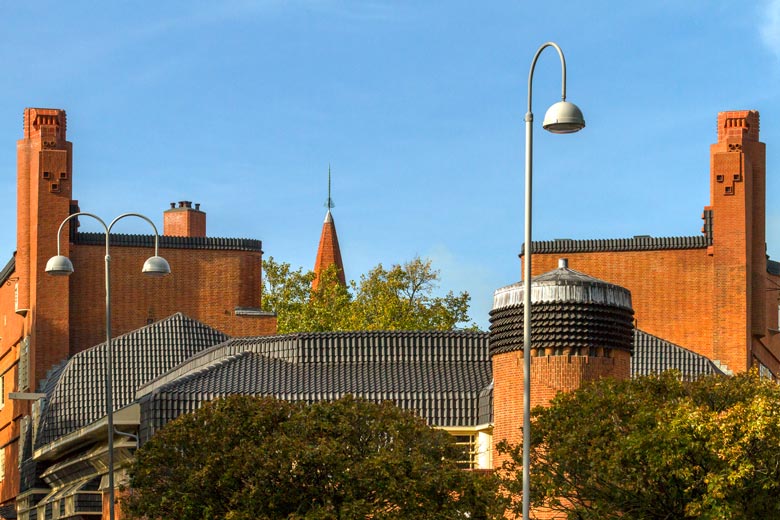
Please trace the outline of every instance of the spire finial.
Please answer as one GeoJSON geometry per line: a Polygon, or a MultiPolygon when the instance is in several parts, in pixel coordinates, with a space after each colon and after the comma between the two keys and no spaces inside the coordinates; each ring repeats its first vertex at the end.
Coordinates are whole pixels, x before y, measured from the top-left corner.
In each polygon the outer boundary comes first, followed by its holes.
{"type": "Polygon", "coordinates": [[[331,197],[331,167],[329,162],[328,177],[328,197],[325,204],[324,204],[330,211],[330,209],[335,207],[335,205],[331,197]]]}

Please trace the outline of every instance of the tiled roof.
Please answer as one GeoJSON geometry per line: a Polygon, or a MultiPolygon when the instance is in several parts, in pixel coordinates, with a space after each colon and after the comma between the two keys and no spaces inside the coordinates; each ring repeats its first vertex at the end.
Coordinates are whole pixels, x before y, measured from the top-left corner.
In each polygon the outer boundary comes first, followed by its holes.
{"type": "Polygon", "coordinates": [[[7,263],[0,271],[0,283],[5,283],[10,276],[15,270],[15,253],[7,263]]]}
{"type": "Polygon", "coordinates": [[[431,424],[439,426],[465,426],[478,424],[480,391],[491,382],[491,367],[487,351],[487,334],[479,332],[370,332],[314,333],[270,337],[234,339],[210,349],[138,391],[141,401],[141,438],[148,438],[154,430],[179,415],[196,409],[204,402],[217,397],[237,393],[274,396],[290,400],[312,401],[334,399],[346,394],[379,401],[389,400],[406,409],[415,410],[431,424]]]}
{"type": "MultiPolygon", "coordinates": [[[[231,250],[253,251],[262,252],[262,241],[254,239],[202,237],[185,237],[160,235],[159,240],[159,248],[188,249],[231,250]]],[[[111,234],[110,242],[112,246],[154,247],[154,235],[124,234],[111,234]]],[[[82,245],[105,245],[105,234],[94,232],[80,232],[75,234],[75,243],[82,245]]]]}
{"type": "MultiPolygon", "coordinates": [[[[531,349],[587,349],[594,346],[630,351],[632,347],[633,313],[631,309],[610,305],[583,303],[555,302],[534,304],[531,316],[531,349]]],[[[524,314],[522,305],[514,305],[491,310],[490,315],[490,353],[493,355],[522,350],[524,333],[524,314]]]]}
{"type": "MultiPolygon", "coordinates": [[[[226,335],[179,313],[170,317],[116,338],[112,342],[114,353],[113,408],[117,410],[133,402],[138,387],[171,369],[199,352],[228,339],[226,335]]],[[[48,395],[35,442],[36,449],[91,423],[105,416],[105,342],[74,355],[62,369],[53,374],[44,388],[48,395]]]]}
{"type": "Polygon", "coordinates": [[[680,371],[684,380],[692,380],[702,376],[716,374],[724,375],[722,371],[708,358],[677,345],[635,328],[634,341],[634,349],[631,361],[631,377],[637,377],[662,372],[673,369],[680,371]]]}
{"type": "Polygon", "coordinates": [[[767,271],[771,274],[780,276],[780,262],[775,261],[767,259],[767,271]]]}
{"type": "Polygon", "coordinates": [[[546,241],[532,241],[532,252],[544,254],[551,253],[605,252],[666,250],[689,249],[698,249],[707,248],[712,242],[707,236],[703,235],[676,237],[653,237],[644,235],[631,238],[609,239],[587,239],[583,240],[565,239],[558,239],[546,241]]]}

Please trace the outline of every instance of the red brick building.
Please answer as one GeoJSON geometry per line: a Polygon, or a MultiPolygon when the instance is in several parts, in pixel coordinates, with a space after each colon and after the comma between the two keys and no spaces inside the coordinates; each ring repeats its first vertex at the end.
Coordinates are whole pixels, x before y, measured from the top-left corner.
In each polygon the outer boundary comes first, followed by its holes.
{"type": "MultiPolygon", "coordinates": [[[[57,232],[62,220],[80,209],[73,197],[72,143],[68,142],[65,110],[29,108],[24,111],[23,138],[17,142],[17,250],[0,274],[0,500],[0,507],[13,501],[19,489],[18,448],[20,419],[31,412],[29,402],[8,399],[8,392],[38,392],[49,371],[76,353],[105,340],[104,273],[105,237],[103,233],[81,233],[75,218],[61,237],[61,254],[70,257],[76,271],[68,278],[46,276],[44,269],[49,258],[57,254],[57,232]]],[[[206,214],[186,200],[164,212],[164,235],[160,237],[160,254],[170,262],[172,274],[164,278],[146,278],[140,273],[144,260],[153,254],[154,235],[115,235],[111,236],[112,329],[117,336],[180,311],[228,334],[238,336],[275,334],[276,317],[260,311],[262,243],[258,240],[206,237],[206,214]]]]}
{"type": "Polygon", "coordinates": [[[755,111],[719,112],[717,120],[717,142],[710,147],[710,203],[703,212],[704,225],[700,236],[660,238],[642,236],[626,239],[602,240],[561,240],[533,242],[533,275],[553,270],[559,257],[566,256],[573,268],[631,290],[637,328],[703,355],[718,363],[726,371],[741,372],[755,366],[769,372],[776,378],[780,377],[780,335],[778,324],[780,301],[780,263],[769,259],[766,253],[766,177],[765,144],[759,141],[759,114],[755,111]]]}
{"type": "MultiPolygon", "coordinates": [[[[780,264],[766,255],[766,182],[765,145],[759,141],[759,114],[755,111],[720,112],[717,119],[717,142],[710,147],[710,204],[704,208],[701,236],[655,238],[642,235],[627,239],[541,241],[532,243],[533,261],[531,372],[531,406],[546,405],[558,392],[574,390],[586,381],[606,377],[627,378],[645,363],[645,371],[660,371],[674,365],[668,360],[688,358],[682,365],[708,358],[720,372],[741,372],[756,366],[766,376],[780,379],[780,264]],[[633,342],[615,341],[616,325],[630,326],[632,313],[634,320],[633,342]],[[646,364],[637,348],[651,346],[653,359],[646,364]],[[556,264],[563,255],[577,272],[556,264]]],[[[523,323],[522,283],[496,290],[491,318],[491,350],[493,385],[493,441],[521,442],[523,415],[523,323]]],[[[560,518],[550,511],[536,510],[535,518],[560,518]]],[[[494,451],[494,468],[502,462],[494,451]]]]}

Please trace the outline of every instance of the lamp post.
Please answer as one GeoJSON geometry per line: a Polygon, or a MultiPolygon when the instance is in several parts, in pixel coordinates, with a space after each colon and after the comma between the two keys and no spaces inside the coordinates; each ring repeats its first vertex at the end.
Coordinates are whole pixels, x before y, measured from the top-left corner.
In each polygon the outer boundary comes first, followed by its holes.
{"type": "Polygon", "coordinates": [[[111,308],[110,297],[111,293],[110,274],[110,232],[114,225],[123,218],[132,216],[141,218],[149,223],[155,231],[155,251],[153,256],[146,260],[142,268],[142,274],[159,277],[167,275],[171,272],[168,262],[158,255],[159,234],[155,225],[150,219],[143,215],[135,213],[126,213],[117,217],[107,226],[103,220],[94,214],[83,212],[79,212],[71,215],[64,219],[60,225],[57,235],[57,255],[48,260],[45,270],[48,274],[55,276],[67,276],[73,273],[74,269],[72,263],[68,257],[61,255],[60,240],[62,230],[66,223],[75,217],[86,216],[96,219],[103,227],[105,231],[105,293],[106,341],[105,364],[106,373],[105,388],[108,438],[108,477],[109,499],[109,520],[115,520],[114,503],[115,499],[114,486],[114,457],[113,396],[112,392],[113,378],[113,357],[111,327],[111,308]]]}
{"type": "Polygon", "coordinates": [[[559,53],[562,69],[562,100],[554,104],[547,110],[542,125],[544,129],[554,133],[562,134],[577,132],[586,126],[581,110],[575,105],[566,101],[566,67],[563,52],[556,43],[548,42],[540,46],[533,59],[528,78],[528,108],[525,118],[526,139],[525,156],[525,230],[523,286],[524,290],[523,355],[524,366],[523,439],[523,488],[522,492],[523,510],[523,520],[529,520],[530,488],[530,408],[531,326],[531,280],[532,206],[532,162],[533,153],[532,124],[533,120],[532,105],[532,85],[533,75],[537,60],[545,48],[552,47],[559,53]]]}

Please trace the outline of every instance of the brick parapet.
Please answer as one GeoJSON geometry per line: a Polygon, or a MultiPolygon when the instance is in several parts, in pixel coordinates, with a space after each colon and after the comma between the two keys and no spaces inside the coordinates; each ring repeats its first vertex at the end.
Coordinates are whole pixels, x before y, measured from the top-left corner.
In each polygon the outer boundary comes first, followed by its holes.
{"type": "MultiPolygon", "coordinates": [[[[259,308],[261,304],[261,253],[248,251],[191,250],[185,249],[163,249],[159,252],[170,263],[172,274],[162,278],[146,277],[140,273],[144,261],[154,253],[151,249],[140,247],[111,247],[112,327],[114,335],[125,333],[180,311],[232,336],[260,335],[273,334],[276,330],[276,317],[236,315],[236,308],[259,308]]],[[[71,256],[75,271],[70,278],[72,297],[70,302],[71,314],[70,326],[71,340],[70,349],[71,355],[105,340],[104,311],[104,248],[97,246],[73,245],[71,256]]]]}

